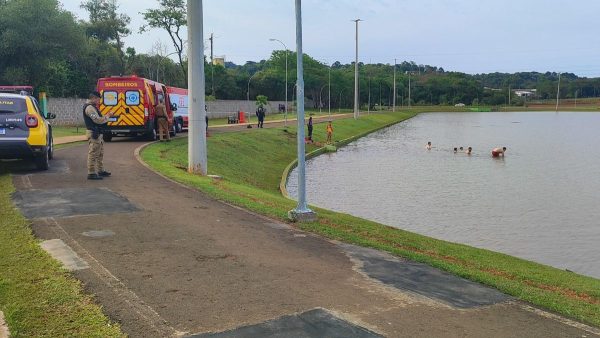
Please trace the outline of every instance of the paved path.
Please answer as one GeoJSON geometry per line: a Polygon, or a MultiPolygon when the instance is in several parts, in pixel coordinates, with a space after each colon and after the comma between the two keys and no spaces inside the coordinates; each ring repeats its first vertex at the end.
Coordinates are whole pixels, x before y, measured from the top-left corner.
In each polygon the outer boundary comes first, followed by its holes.
{"type": "Polygon", "coordinates": [[[15,201],[33,222],[32,227],[37,237],[63,249],[61,255],[71,255],[73,273],[96,298],[111,319],[120,323],[124,331],[132,337],[160,337],[193,335],[197,337],[249,337],[257,335],[272,337],[379,337],[590,337],[597,331],[535,310],[495,291],[424,266],[394,258],[376,251],[333,242],[297,230],[286,225],[213,200],[202,194],[162,178],[136,161],[133,153],[143,143],[125,139],[116,139],[105,147],[105,162],[113,177],[100,181],[86,181],[85,162],[86,144],[57,150],[50,172],[42,173],[23,172],[13,177],[17,190],[15,201]]]}

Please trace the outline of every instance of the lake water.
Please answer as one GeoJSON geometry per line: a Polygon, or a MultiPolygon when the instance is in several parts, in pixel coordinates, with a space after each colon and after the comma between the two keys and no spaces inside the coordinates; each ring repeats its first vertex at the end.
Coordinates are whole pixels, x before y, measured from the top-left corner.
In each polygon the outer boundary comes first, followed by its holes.
{"type": "MultiPolygon", "coordinates": [[[[493,250],[591,276],[600,278],[600,113],[564,113],[519,112],[515,113],[426,113],[368,136],[339,149],[337,153],[323,155],[307,162],[307,197],[310,204],[347,213],[436,238],[493,250]],[[491,158],[490,149],[507,146],[506,158],[491,158]],[[453,147],[473,147],[473,154],[453,153],[453,147]],[[425,150],[425,143],[432,141],[433,150],[425,150]]],[[[297,196],[297,172],[293,170],[288,185],[290,196],[297,196]]]]}

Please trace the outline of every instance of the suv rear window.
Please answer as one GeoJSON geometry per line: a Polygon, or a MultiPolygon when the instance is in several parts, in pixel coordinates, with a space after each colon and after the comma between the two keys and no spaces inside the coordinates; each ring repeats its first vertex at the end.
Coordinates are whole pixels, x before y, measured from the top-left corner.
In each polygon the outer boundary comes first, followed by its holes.
{"type": "Polygon", "coordinates": [[[0,114],[3,113],[13,113],[26,112],[27,110],[25,99],[21,98],[4,98],[0,97],[0,114]]]}

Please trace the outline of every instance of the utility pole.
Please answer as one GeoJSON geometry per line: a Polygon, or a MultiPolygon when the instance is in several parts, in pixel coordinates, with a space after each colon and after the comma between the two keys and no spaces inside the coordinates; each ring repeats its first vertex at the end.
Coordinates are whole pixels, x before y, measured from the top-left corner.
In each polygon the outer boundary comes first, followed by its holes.
{"type": "Polygon", "coordinates": [[[370,114],[371,97],[371,76],[369,76],[368,81],[368,114],[370,114]]]}
{"type": "Polygon", "coordinates": [[[396,64],[397,60],[395,58],[394,61],[393,78],[393,89],[394,93],[393,100],[393,112],[395,112],[396,102],[396,64]]]}
{"type": "Polygon", "coordinates": [[[211,89],[212,95],[215,99],[216,97],[214,86],[214,55],[213,50],[214,36],[212,32],[211,35],[209,39],[210,40],[211,48],[210,46],[211,71],[211,89]]]}
{"type": "Polygon", "coordinates": [[[354,118],[357,119],[359,115],[359,97],[358,68],[358,23],[364,20],[359,19],[353,20],[351,21],[354,21],[356,25],[355,42],[355,84],[354,105],[354,118]]]}
{"type": "Polygon", "coordinates": [[[558,82],[557,89],[556,104],[556,108],[555,112],[557,113],[558,111],[559,101],[560,85],[560,79],[561,73],[558,73],[558,82]]]}
{"type": "Polygon", "coordinates": [[[205,109],[205,80],[204,57],[203,22],[203,13],[202,0],[187,0],[188,39],[188,68],[189,108],[188,157],[188,172],[204,175],[207,175],[207,161],[205,109]]]}
{"type": "Polygon", "coordinates": [[[277,39],[271,37],[270,41],[276,41],[280,43],[281,43],[285,50],[285,100],[284,121],[284,126],[286,129],[287,125],[287,121],[288,103],[288,49],[286,45],[281,41],[277,39]]]}
{"type": "Polygon", "coordinates": [[[408,94],[408,107],[411,108],[411,71],[408,72],[409,77],[409,81],[408,94]]]}
{"type": "Polygon", "coordinates": [[[305,155],[305,134],[304,97],[303,61],[302,40],[302,27],[301,4],[301,0],[295,0],[296,24],[297,65],[297,144],[298,166],[298,203],[296,208],[288,212],[288,216],[292,221],[307,222],[316,221],[316,213],[309,209],[306,199],[305,155]]]}

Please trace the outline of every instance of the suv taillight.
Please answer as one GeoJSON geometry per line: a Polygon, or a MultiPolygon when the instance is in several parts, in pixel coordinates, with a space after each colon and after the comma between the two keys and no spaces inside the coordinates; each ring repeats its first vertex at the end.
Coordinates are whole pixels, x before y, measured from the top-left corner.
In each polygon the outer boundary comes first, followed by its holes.
{"type": "Polygon", "coordinates": [[[38,126],[38,118],[34,115],[27,115],[25,120],[27,127],[32,128],[34,128],[38,126]]]}

